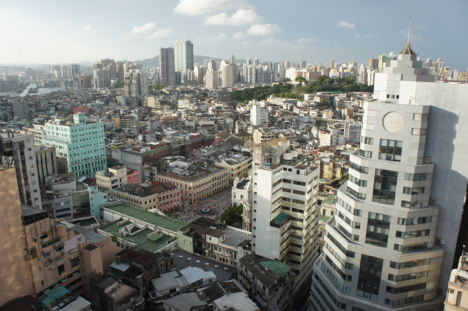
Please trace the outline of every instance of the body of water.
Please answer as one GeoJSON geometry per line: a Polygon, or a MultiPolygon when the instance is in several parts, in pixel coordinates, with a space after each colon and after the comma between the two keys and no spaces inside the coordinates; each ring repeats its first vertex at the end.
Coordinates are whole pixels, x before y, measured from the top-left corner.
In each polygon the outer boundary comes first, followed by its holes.
{"type": "Polygon", "coordinates": [[[61,88],[59,87],[46,88],[42,87],[38,88],[38,92],[36,93],[28,93],[28,90],[31,88],[35,88],[36,86],[36,84],[31,84],[21,93],[16,93],[15,91],[11,92],[0,92],[0,96],[10,95],[11,97],[19,96],[23,97],[27,95],[36,96],[43,94],[47,94],[52,92],[61,90],[61,88]]]}

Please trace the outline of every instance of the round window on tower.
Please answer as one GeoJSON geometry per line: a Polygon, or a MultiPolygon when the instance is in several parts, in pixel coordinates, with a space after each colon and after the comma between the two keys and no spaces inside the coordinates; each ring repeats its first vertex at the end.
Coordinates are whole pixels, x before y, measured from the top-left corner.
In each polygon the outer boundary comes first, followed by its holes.
{"type": "Polygon", "coordinates": [[[396,133],[400,131],[404,126],[404,119],[402,115],[400,113],[396,112],[389,112],[384,116],[382,120],[383,126],[385,130],[391,133],[396,133]]]}

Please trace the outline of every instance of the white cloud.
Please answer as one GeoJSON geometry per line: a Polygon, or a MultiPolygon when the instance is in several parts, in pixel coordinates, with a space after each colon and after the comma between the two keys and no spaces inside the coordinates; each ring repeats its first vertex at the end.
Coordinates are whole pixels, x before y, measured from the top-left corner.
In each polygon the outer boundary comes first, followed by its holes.
{"type": "Polygon", "coordinates": [[[354,29],[355,28],[355,24],[354,23],[350,23],[346,21],[341,21],[338,25],[338,26],[348,28],[354,29]]]}
{"type": "Polygon", "coordinates": [[[302,37],[297,40],[297,44],[304,45],[305,45],[318,42],[320,38],[316,37],[307,38],[302,37]]]}
{"type": "Polygon", "coordinates": [[[205,14],[217,11],[234,9],[237,8],[244,8],[250,6],[243,0],[180,0],[174,11],[175,13],[191,15],[196,15],[205,14]]]}
{"type": "Polygon", "coordinates": [[[360,39],[361,35],[360,37],[360,34],[355,34],[353,37],[353,38],[358,39],[360,39]]]}
{"type": "Polygon", "coordinates": [[[62,20],[61,22],[57,23],[57,26],[63,26],[68,24],[72,21],[68,20],[62,20]]]}
{"type": "Polygon", "coordinates": [[[250,27],[247,31],[247,33],[251,35],[256,35],[269,36],[281,33],[282,31],[281,27],[275,24],[255,24],[250,27]]]}
{"type": "Polygon", "coordinates": [[[80,29],[79,33],[90,34],[95,34],[97,31],[97,29],[96,29],[89,24],[81,28],[81,31],[80,29]]]}
{"type": "Polygon", "coordinates": [[[123,40],[128,41],[132,41],[151,40],[168,38],[172,33],[172,29],[159,29],[156,23],[152,22],[149,22],[142,26],[135,26],[130,33],[122,37],[123,40]]]}
{"type": "Polygon", "coordinates": [[[233,35],[233,39],[242,39],[248,37],[242,32],[238,32],[233,35]]]}
{"type": "Polygon", "coordinates": [[[162,39],[169,38],[173,31],[171,30],[173,29],[160,29],[158,30],[146,38],[145,39],[149,40],[162,39]]]}
{"type": "Polygon", "coordinates": [[[231,25],[235,26],[244,25],[249,25],[261,22],[264,20],[253,10],[249,9],[240,9],[230,16],[223,12],[213,16],[209,17],[205,20],[205,25],[231,25]]]}

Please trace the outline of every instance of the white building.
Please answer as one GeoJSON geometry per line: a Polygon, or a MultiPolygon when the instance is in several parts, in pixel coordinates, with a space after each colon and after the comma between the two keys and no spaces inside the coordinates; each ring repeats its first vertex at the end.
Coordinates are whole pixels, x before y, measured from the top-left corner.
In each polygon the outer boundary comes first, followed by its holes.
{"type": "Polygon", "coordinates": [[[309,291],[310,276],[312,271],[312,264],[319,254],[318,237],[320,233],[318,223],[320,214],[316,201],[318,187],[319,169],[314,167],[295,151],[290,148],[290,142],[286,140],[275,139],[254,147],[253,182],[252,226],[253,244],[255,254],[272,259],[277,259],[299,272],[294,287],[294,295],[301,295],[309,291]]]}
{"type": "Polygon", "coordinates": [[[267,123],[268,122],[269,114],[268,108],[267,108],[263,106],[262,107],[260,103],[255,103],[251,106],[250,113],[250,119],[251,125],[256,126],[262,125],[267,123]]]}
{"type": "Polygon", "coordinates": [[[374,97],[378,101],[365,101],[363,127],[361,135],[361,148],[350,156],[350,169],[348,181],[338,190],[338,202],[335,215],[326,223],[324,238],[324,253],[314,264],[314,271],[311,302],[314,306],[323,310],[333,310],[335,306],[344,310],[389,310],[396,307],[400,310],[442,310],[445,291],[452,265],[463,206],[468,170],[463,159],[468,151],[466,143],[468,132],[466,125],[457,122],[460,115],[467,115],[459,105],[468,92],[467,86],[432,83],[434,78],[417,58],[408,41],[406,48],[382,72],[376,74],[374,97]]]}
{"type": "Polygon", "coordinates": [[[213,59],[208,62],[208,69],[206,70],[205,79],[205,87],[209,89],[217,89],[218,87],[218,72],[216,63],[213,59]]]}
{"type": "Polygon", "coordinates": [[[229,87],[233,87],[234,82],[233,79],[234,78],[233,73],[233,68],[232,64],[229,63],[224,60],[221,63],[220,70],[222,81],[222,87],[228,88],[229,87]]]}

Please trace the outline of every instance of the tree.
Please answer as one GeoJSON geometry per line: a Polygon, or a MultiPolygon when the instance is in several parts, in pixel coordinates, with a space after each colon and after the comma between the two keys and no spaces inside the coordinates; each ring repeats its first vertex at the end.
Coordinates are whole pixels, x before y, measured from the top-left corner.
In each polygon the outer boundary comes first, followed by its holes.
{"type": "Polygon", "coordinates": [[[232,206],[227,208],[222,214],[220,220],[226,224],[227,225],[232,225],[236,223],[242,222],[242,216],[243,206],[241,205],[239,206],[232,206]]]}
{"type": "Polygon", "coordinates": [[[124,83],[114,83],[112,86],[112,88],[123,88],[124,87],[124,83]]]}
{"type": "Polygon", "coordinates": [[[352,75],[349,75],[345,77],[346,82],[349,84],[355,83],[355,81],[356,77],[352,75]]]}
{"type": "Polygon", "coordinates": [[[151,90],[160,90],[166,87],[164,86],[166,85],[157,84],[153,84],[155,85],[150,85],[149,88],[151,90]]]}
{"type": "Polygon", "coordinates": [[[297,76],[295,79],[295,81],[297,84],[298,82],[301,87],[303,82],[305,85],[307,82],[307,81],[304,77],[300,76],[297,76]]]}
{"type": "Polygon", "coordinates": [[[292,80],[289,78],[284,78],[280,80],[280,82],[285,83],[289,82],[292,80]]]}
{"type": "Polygon", "coordinates": [[[330,77],[323,75],[317,78],[317,83],[320,84],[324,84],[325,79],[327,79],[330,77]]]}

